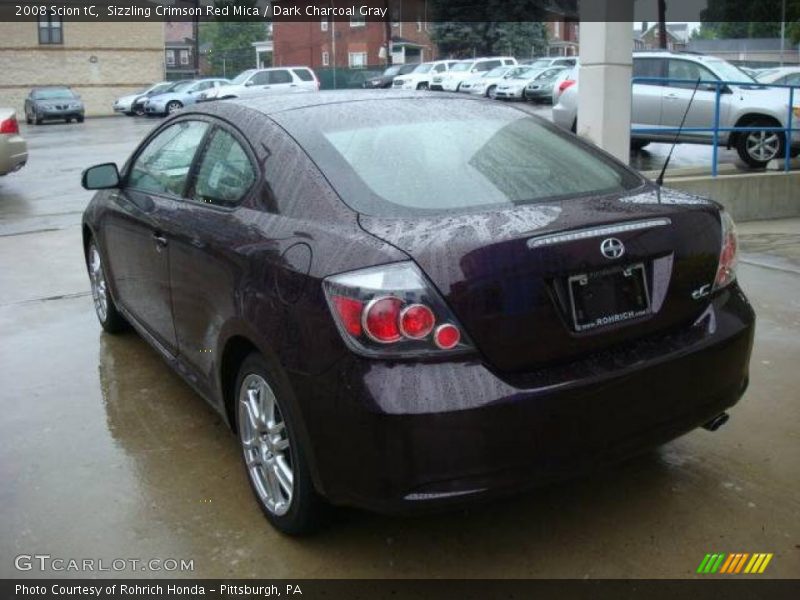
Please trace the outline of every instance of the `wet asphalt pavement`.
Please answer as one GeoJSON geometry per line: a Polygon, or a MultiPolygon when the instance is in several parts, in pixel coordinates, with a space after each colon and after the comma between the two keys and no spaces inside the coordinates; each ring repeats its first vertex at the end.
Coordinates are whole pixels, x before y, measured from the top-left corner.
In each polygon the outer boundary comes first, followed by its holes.
{"type": "MultiPolygon", "coordinates": [[[[42,553],[63,558],[193,559],[195,572],[172,575],[208,577],[691,577],[706,552],[770,552],[776,554],[763,577],[800,577],[800,219],[741,225],[744,255],[739,278],[759,314],[749,390],[726,426],[716,433],[698,430],[666,446],[604,472],[504,501],[438,515],[409,518],[391,518],[354,511],[338,511],[331,526],[314,537],[296,541],[272,531],[251,497],[234,439],[219,419],[137,335],[105,336],[96,322],[82,259],[79,221],[90,194],[80,189],[79,176],[84,166],[107,161],[121,162],[155,122],[123,118],[89,120],[84,124],[22,127],[30,147],[30,163],[22,172],[0,179],[0,514],[0,577],[41,577],[37,571],[19,572],[12,565],[16,555],[42,553]]],[[[167,573],[128,570],[103,576],[163,576],[167,573]]],[[[45,572],[48,576],[80,574],[45,572]]]]}

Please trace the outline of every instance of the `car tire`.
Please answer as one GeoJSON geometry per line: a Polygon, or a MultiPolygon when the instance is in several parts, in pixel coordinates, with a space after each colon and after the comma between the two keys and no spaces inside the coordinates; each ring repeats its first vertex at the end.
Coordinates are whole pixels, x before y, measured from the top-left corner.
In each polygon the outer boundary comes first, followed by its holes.
{"type": "Polygon", "coordinates": [[[182,103],[176,100],[173,100],[168,103],[165,108],[167,113],[165,114],[170,115],[184,107],[183,106],[182,103]]]}
{"type": "Polygon", "coordinates": [[[300,439],[298,422],[288,385],[268,364],[261,354],[252,353],[243,362],[238,372],[234,391],[236,428],[242,459],[250,486],[267,520],[278,530],[289,535],[301,535],[313,532],[323,523],[326,504],[317,493],[312,482],[306,451],[300,439]]]}
{"type": "MultiPolygon", "coordinates": [[[[765,168],[771,159],[785,157],[785,137],[781,132],[773,131],[747,131],[737,135],[735,146],[741,160],[753,168],[765,168]]],[[[768,120],[757,120],[747,124],[747,127],[756,127],[760,126],[771,127],[779,127],[779,124],[768,120]]]]}
{"type": "Polygon", "coordinates": [[[641,150],[650,144],[650,141],[641,140],[637,140],[631,139],[631,150],[637,151],[641,150]]]}
{"type": "Polygon", "coordinates": [[[421,83],[416,87],[417,91],[428,91],[429,89],[429,85],[426,83],[421,83]]]}
{"type": "Polygon", "coordinates": [[[145,115],[145,111],[143,107],[142,108],[138,108],[134,109],[133,114],[135,116],[140,117],[145,115]]]}
{"type": "Polygon", "coordinates": [[[64,122],[68,124],[72,122],[72,118],[66,118],[64,122]]]}
{"type": "Polygon", "coordinates": [[[96,314],[104,331],[113,334],[122,332],[128,328],[128,324],[124,317],[120,314],[112,297],[107,281],[103,261],[96,243],[92,240],[87,247],[86,256],[86,262],[91,284],[91,292],[96,314]]]}
{"type": "Polygon", "coordinates": [[[80,116],[76,119],[78,123],[83,123],[85,119],[83,116],[80,116]]]}
{"type": "Polygon", "coordinates": [[[489,87],[486,93],[486,96],[494,101],[497,97],[496,96],[496,89],[497,87],[498,86],[494,85],[489,87]]]}
{"type": "Polygon", "coordinates": [[[40,125],[43,123],[43,119],[38,115],[35,115],[34,119],[36,125],[40,125]]]}

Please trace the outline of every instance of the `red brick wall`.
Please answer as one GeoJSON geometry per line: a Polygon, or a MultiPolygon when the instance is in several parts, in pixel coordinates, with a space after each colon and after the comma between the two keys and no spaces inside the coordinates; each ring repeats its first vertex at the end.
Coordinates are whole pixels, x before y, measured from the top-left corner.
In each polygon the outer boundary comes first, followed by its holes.
{"type": "MultiPolygon", "coordinates": [[[[333,22],[329,21],[327,32],[321,29],[321,20],[310,22],[274,22],[273,27],[273,41],[274,45],[273,62],[275,66],[302,65],[318,68],[322,67],[322,52],[329,52],[330,66],[334,66],[333,37],[335,30],[335,66],[346,68],[349,64],[349,52],[367,52],[367,64],[372,65],[386,64],[386,60],[380,58],[381,49],[386,43],[386,28],[384,22],[368,22],[362,27],[351,27],[349,20],[333,22]]],[[[391,37],[400,38],[423,45],[423,60],[431,60],[437,57],[424,20],[426,17],[425,0],[405,0],[391,15],[391,37]]]]}

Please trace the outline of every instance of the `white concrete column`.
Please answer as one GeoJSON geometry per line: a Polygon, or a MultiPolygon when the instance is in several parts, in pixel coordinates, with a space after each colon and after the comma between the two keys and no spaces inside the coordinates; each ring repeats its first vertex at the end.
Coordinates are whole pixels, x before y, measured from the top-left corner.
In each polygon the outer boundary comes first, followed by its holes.
{"type": "Polygon", "coordinates": [[[580,38],[580,70],[579,77],[577,133],[610,153],[625,163],[629,163],[631,110],[631,90],[633,35],[632,30],[633,0],[597,0],[592,9],[592,18],[597,19],[598,5],[602,3],[609,7],[614,4],[614,17],[619,19],[621,2],[628,2],[625,11],[630,13],[630,21],[581,21],[580,38]]]}

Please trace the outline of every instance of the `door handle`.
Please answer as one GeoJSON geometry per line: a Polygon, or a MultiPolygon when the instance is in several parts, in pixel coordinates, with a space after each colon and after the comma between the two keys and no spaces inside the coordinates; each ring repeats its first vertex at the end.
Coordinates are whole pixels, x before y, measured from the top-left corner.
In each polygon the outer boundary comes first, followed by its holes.
{"type": "Polygon", "coordinates": [[[672,100],[676,100],[680,97],[678,95],[674,93],[670,93],[665,96],[666,99],[672,100]]]}
{"type": "Polygon", "coordinates": [[[167,238],[158,232],[153,232],[153,238],[159,250],[167,246],[168,242],[167,238]]]}
{"type": "Polygon", "coordinates": [[[264,85],[262,89],[270,89],[270,86],[268,85],[264,85]]]}

